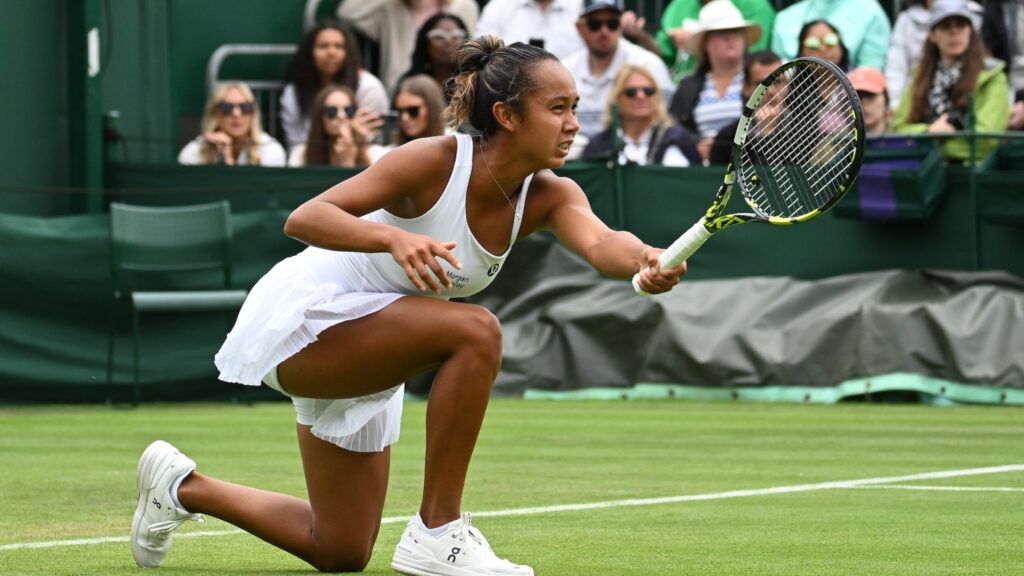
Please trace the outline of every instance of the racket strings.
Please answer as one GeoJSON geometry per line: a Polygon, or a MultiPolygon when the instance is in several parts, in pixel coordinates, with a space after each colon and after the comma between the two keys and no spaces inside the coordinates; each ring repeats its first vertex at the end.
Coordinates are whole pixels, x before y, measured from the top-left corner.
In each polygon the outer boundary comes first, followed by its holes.
{"type": "MultiPolygon", "coordinates": [[[[817,81],[817,89],[799,89],[808,84],[808,71],[802,68],[803,77],[794,76],[787,84],[794,88],[779,102],[782,91],[777,92],[769,103],[782,110],[782,114],[775,115],[761,134],[768,134],[766,160],[776,178],[761,178],[762,182],[768,184],[767,189],[781,199],[787,210],[775,215],[790,216],[806,212],[824,204],[831,195],[827,185],[842,175],[842,165],[826,161],[842,150],[842,141],[820,137],[830,132],[834,134],[842,127],[836,121],[838,111],[835,106],[842,104],[834,96],[840,85],[832,75],[810,79],[817,81]],[[798,168],[810,165],[809,160],[826,169],[809,172],[798,168]],[[821,106],[822,100],[829,103],[828,109],[821,106]],[[784,118],[787,124],[784,129],[780,127],[784,118]],[[807,157],[810,150],[814,150],[812,159],[807,157]]],[[[760,204],[774,208],[780,202],[772,202],[766,192],[757,195],[760,204]]]]}
{"type": "Polygon", "coordinates": [[[767,88],[752,115],[737,167],[742,189],[752,203],[769,216],[793,218],[823,207],[838,193],[846,180],[851,158],[857,147],[855,109],[839,79],[825,68],[813,64],[789,69],[767,88]]]}

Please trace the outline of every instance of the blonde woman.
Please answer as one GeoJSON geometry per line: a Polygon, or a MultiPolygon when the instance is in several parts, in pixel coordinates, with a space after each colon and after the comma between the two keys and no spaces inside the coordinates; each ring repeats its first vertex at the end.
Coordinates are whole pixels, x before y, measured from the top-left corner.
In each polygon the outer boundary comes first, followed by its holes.
{"type": "Polygon", "coordinates": [[[583,151],[583,159],[601,159],[616,156],[620,164],[633,163],[641,165],[651,164],[683,167],[702,163],[696,147],[697,139],[693,134],[684,128],[675,124],[667,112],[659,86],[653,74],[644,66],[627,64],[615,76],[605,114],[605,130],[594,136],[583,151]],[[613,109],[618,109],[620,120],[617,137],[612,122],[613,109]],[[616,151],[616,142],[622,143],[616,151]]]}
{"type": "Polygon", "coordinates": [[[225,83],[215,91],[206,104],[202,121],[202,135],[187,144],[179,153],[178,162],[187,165],[210,164],[268,166],[279,167],[285,165],[286,156],[283,148],[277,140],[262,131],[259,111],[252,92],[245,83],[225,83]]]}

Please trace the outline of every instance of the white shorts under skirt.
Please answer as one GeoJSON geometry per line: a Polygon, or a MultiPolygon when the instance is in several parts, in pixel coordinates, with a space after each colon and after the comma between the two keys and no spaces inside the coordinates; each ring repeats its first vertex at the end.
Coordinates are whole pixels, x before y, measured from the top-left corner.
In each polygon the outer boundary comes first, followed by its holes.
{"type": "Polygon", "coordinates": [[[335,262],[318,262],[309,256],[324,257],[305,252],[279,263],[253,287],[240,312],[235,325],[215,358],[221,380],[255,386],[263,383],[291,397],[297,413],[297,423],[311,427],[315,436],[348,450],[360,452],[378,452],[399,440],[404,384],[363,397],[340,399],[314,399],[294,396],[284,392],[277,378],[277,365],[317,340],[320,332],[336,324],[362,317],[380,310],[404,295],[396,293],[359,292],[344,284],[344,275],[335,275],[331,278],[339,282],[327,282],[314,271],[317,264],[327,265],[335,262]]]}

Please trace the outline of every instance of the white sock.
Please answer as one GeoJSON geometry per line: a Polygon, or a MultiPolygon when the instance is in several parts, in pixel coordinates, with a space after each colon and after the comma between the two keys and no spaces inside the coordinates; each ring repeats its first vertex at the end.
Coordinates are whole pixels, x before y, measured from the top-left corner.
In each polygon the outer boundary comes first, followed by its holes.
{"type": "Polygon", "coordinates": [[[415,517],[415,521],[420,531],[432,537],[439,537],[446,531],[448,524],[443,525],[435,528],[428,528],[423,521],[420,515],[418,513],[415,517]]]}
{"type": "Polygon", "coordinates": [[[178,477],[172,484],[169,489],[171,500],[176,507],[181,510],[186,510],[181,504],[178,498],[178,491],[181,484],[192,472],[191,469],[189,472],[178,477]]]}

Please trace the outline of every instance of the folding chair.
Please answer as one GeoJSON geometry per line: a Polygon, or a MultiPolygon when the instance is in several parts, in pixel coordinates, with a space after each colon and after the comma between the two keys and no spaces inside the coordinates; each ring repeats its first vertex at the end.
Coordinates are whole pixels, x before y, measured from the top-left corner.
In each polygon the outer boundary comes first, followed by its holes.
{"type": "MultiPolygon", "coordinates": [[[[133,405],[137,405],[141,397],[139,372],[140,356],[140,315],[144,313],[169,313],[237,310],[247,296],[247,290],[231,289],[230,245],[232,237],[229,202],[221,201],[207,204],[176,207],[147,207],[116,203],[110,204],[111,256],[114,304],[126,301],[130,306],[132,318],[133,365],[133,405]],[[170,288],[163,290],[141,290],[132,288],[145,276],[167,279],[177,273],[200,273],[204,271],[213,272],[218,278],[216,289],[201,290],[170,288]]],[[[107,383],[109,391],[113,384],[114,314],[111,315],[108,345],[107,383]]],[[[151,277],[148,286],[154,285],[151,277]]]]}

